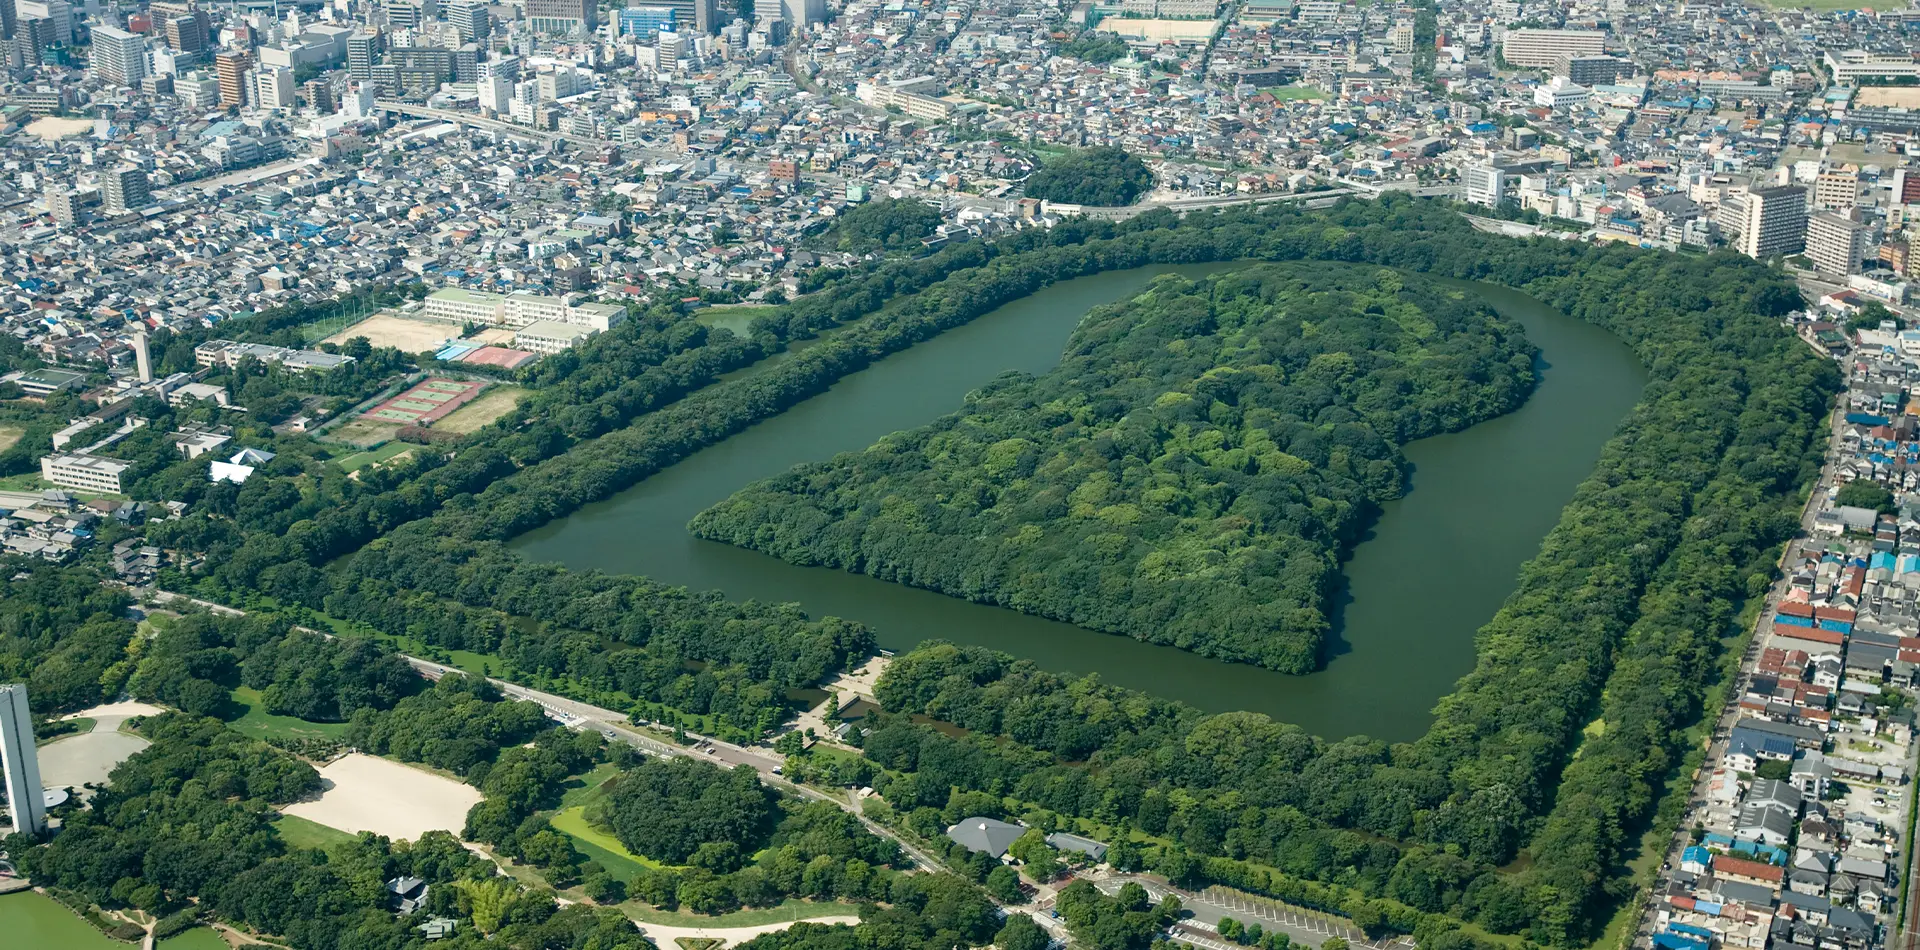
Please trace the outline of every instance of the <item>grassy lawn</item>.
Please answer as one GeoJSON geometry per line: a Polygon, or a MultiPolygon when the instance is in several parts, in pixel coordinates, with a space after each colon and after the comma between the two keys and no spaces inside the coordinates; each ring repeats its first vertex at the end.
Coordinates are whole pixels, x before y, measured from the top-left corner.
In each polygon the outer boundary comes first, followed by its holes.
{"type": "Polygon", "coordinates": [[[38,492],[54,486],[37,475],[31,474],[21,474],[10,476],[0,477],[0,491],[27,492],[38,492]]]}
{"type": "Polygon", "coordinates": [[[291,738],[340,738],[347,729],[347,723],[328,723],[312,722],[294,717],[268,713],[264,708],[263,699],[259,691],[243,686],[235,689],[232,695],[233,703],[242,710],[242,714],[227,723],[231,728],[256,738],[265,738],[277,736],[291,738]]]}
{"type": "Polygon", "coordinates": [[[334,460],[334,463],[344,471],[353,472],[372,464],[386,461],[404,452],[420,448],[421,446],[396,440],[387,443],[374,450],[357,453],[334,460]]]}
{"type": "Polygon", "coordinates": [[[524,389],[514,386],[493,386],[478,398],[443,418],[434,424],[434,430],[469,435],[511,411],[528,392],[524,389]]]}
{"type": "Polygon", "coordinates": [[[1322,100],[1329,98],[1327,92],[1317,87],[1296,85],[1269,87],[1264,91],[1283,101],[1322,100]]]}
{"type": "Polygon", "coordinates": [[[36,746],[41,746],[60,739],[92,732],[95,726],[95,720],[85,717],[79,717],[72,719],[62,720],[59,727],[62,731],[56,732],[49,730],[37,731],[36,738],[36,746]]]}
{"type": "Polygon", "coordinates": [[[356,836],[298,816],[284,815],[273,822],[282,839],[290,849],[325,849],[336,844],[354,841],[356,836]]]}
{"type": "Polygon", "coordinates": [[[611,763],[602,763],[589,772],[567,783],[567,790],[563,795],[560,806],[563,810],[573,808],[577,806],[584,807],[604,783],[619,773],[619,768],[611,763]]]}
{"type": "Polygon", "coordinates": [[[697,322],[710,327],[729,329],[737,335],[747,336],[752,320],[775,311],[779,308],[773,305],[757,305],[743,304],[706,307],[695,312],[694,316],[697,322]]]}
{"type": "Polygon", "coordinates": [[[693,928],[719,928],[744,927],[836,916],[851,916],[857,914],[857,908],[849,904],[834,902],[816,902],[790,899],[776,907],[749,909],[713,916],[663,911],[637,901],[629,901],[618,906],[631,919],[646,923],[693,928]]]}
{"type": "Polygon", "coordinates": [[[9,426],[0,426],[0,451],[4,451],[17,443],[23,436],[25,431],[23,427],[9,426]]]}
{"type": "Polygon", "coordinates": [[[562,810],[551,817],[550,822],[555,829],[573,838],[576,846],[586,857],[599,863],[608,870],[610,876],[624,883],[631,880],[644,870],[666,868],[662,863],[632,853],[611,835],[593,828],[584,818],[584,806],[574,806],[562,810]]]}

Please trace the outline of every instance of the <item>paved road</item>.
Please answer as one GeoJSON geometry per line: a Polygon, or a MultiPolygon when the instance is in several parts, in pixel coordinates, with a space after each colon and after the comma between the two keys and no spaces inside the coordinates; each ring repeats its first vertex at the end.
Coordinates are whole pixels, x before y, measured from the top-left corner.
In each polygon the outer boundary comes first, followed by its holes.
{"type": "MultiPolygon", "coordinates": [[[[610,740],[623,742],[651,755],[703,758],[730,766],[749,765],[759,773],[762,781],[803,798],[831,802],[854,816],[873,833],[896,842],[910,860],[923,870],[940,870],[944,865],[891,830],[867,819],[852,792],[836,795],[792,783],[775,773],[785,760],[771,751],[741,746],[688,732],[695,745],[689,749],[663,742],[629,725],[626,714],[491,677],[487,680],[509,698],[536,703],[552,718],[573,729],[597,731],[610,740]]],[[[244,610],[156,589],[142,590],[161,602],[180,600],[231,616],[245,616],[244,610]]],[[[435,662],[404,654],[398,654],[418,672],[430,679],[461,671],[435,662]]],[[[332,633],[305,627],[295,628],[330,638],[332,633]]]]}
{"type": "MultiPolygon", "coordinates": [[[[1833,482],[1835,453],[1830,445],[1817,482],[1802,512],[1798,536],[1787,544],[1776,567],[1776,578],[1767,595],[1765,607],[1757,618],[1723,708],[1708,742],[1704,764],[1695,779],[1687,807],[1663,858],[1663,870],[1656,872],[1650,894],[1657,895],[1664,890],[1671,867],[1678,867],[1682,850],[1689,844],[1694,815],[1702,807],[1712,775],[1713,766],[1725,752],[1732,727],[1740,717],[1739,702],[1752,675],[1766,638],[1765,633],[1776,606],[1789,590],[1791,579],[1783,568],[1812,534],[1813,521],[1820,508],[1820,502],[1833,482]]],[[[1640,912],[1634,944],[1637,948],[1650,948],[1660,901],[1654,896],[1640,912]]],[[[1837,406],[1830,412],[1829,429],[1834,432],[1842,421],[1844,409],[1837,406]]]]}
{"type": "Polygon", "coordinates": [[[1174,887],[1163,879],[1133,874],[1113,874],[1091,879],[1097,889],[1108,894],[1117,893],[1125,883],[1137,883],[1157,902],[1168,894],[1176,896],[1191,914],[1175,932],[1176,939],[1215,950],[1214,943],[1224,943],[1213,937],[1221,920],[1230,917],[1244,924],[1259,921],[1265,930],[1285,932],[1294,944],[1315,947],[1336,936],[1348,941],[1350,945],[1375,950],[1409,950],[1413,945],[1409,938],[1401,937],[1371,942],[1357,929],[1290,908],[1279,902],[1261,898],[1249,899],[1222,888],[1196,892],[1174,887]]]}

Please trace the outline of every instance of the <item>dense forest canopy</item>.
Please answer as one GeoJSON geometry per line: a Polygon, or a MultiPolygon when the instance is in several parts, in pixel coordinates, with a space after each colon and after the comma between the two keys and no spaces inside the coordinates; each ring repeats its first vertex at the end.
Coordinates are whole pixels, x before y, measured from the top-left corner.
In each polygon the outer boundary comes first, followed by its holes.
{"type": "Polygon", "coordinates": [[[1153,176],[1140,159],[1117,147],[1095,147],[1063,156],[1048,162],[1038,168],[1025,180],[1025,193],[1028,197],[1063,203],[1098,206],[1128,206],[1153,187],[1153,176]]]}
{"type": "Polygon", "coordinates": [[[860,204],[840,214],[824,235],[824,244],[836,250],[857,253],[919,249],[923,238],[930,236],[943,220],[939,211],[917,200],[909,199],[883,199],[860,204]]]}
{"type": "Polygon", "coordinates": [[[1518,330],[1460,292],[1383,268],[1289,264],[1259,266],[1194,282],[1167,276],[1130,302],[1095,310],[1076,328],[1060,366],[1038,378],[1005,378],[975,393],[960,412],[924,427],[754,485],[698,516],[690,528],[701,537],[744,545],[802,564],[834,566],[1228,659],[1301,674],[1317,668],[1337,566],[1382,501],[1399,495],[1405,475],[1400,442],[1465,427],[1518,406],[1532,384],[1532,350],[1518,330]]]}
{"type": "MultiPolygon", "coordinates": [[[[752,350],[839,330],[767,371],[705,386],[739,338],[718,337],[629,378],[581,353],[592,402],[510,417],[452,448],[349,481],[309,467],[310,492],[266,524],[198,512],[165,525],[179,545],[212,551],[208,573],[166,582],[239,603],[258,597],[358,620],[380,631],[493,655],[501,672],[594,702],[701,703],[745,728],[777,720],[785,687],[813,682],[870,652],[873,637],[859,626],[627,578],[526,563],[498,542],[621,490],[902,350],[1060,280],[1146,264],[1245,260],[1346,262],[1507,284],[1622,337],[1650,368],[1650,386],[1478,642],[1478,665],[1442,703],[1427,737],[1399,747],[1357,738],[1329,744],[1281,723],[1201,716],[1197,711],[1001,658],[994,673],[934,657],[887,708],[974,723],[971,737],[949,737],[906,720],[875,723],[877,786],[909,807],[936,809],[955,787],[1019,796],[1016,805],[1168,829],[1148,861],[1183,882],[1221,881],[1413,930],[1459,920],[1561,946],[1584,945],[1634,885],[1618,869],[1649,822],[1672,823],[1661,794],[1700,760],[1686,730],[1713,701],[1722,647],[1747,599],[1763,591],[1819,462],[1824,413],[1840,377],[1778,322],[1802,301],[1790,279],[1738,254],[1684,255],[1477,233],[1447,204],[1391,195],[1319,211],[1267,206],[1179,216],[1156,210],[1121,222],[1081,219],[885,263],[838,280],[755,321],[752,350]],[[1266,787],[1244,765],[1271,755],[1312,779],[1266,787]],[[1523,848],[1531,861],[1499,872],[1523,848]]],[[[32,618],[17,630],[0,623],[0,663],[53,651],[67,654],[55,681],[76,709],[124,680],[124,640],[105,624],[85,643],[69,643],[32,618]]],[[[820,946],[860,936],[821,927],[820,946]]],[[[84,617],[84,595],[62,617],[84,617]]]]}

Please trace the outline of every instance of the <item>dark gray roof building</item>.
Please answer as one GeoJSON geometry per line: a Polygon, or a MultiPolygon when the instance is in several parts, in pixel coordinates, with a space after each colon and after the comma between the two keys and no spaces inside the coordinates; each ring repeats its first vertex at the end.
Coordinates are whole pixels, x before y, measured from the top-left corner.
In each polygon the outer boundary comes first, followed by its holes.
{"type": "Polygon", "coordinates": [[[1023,826],[985,817],[970,817],[947,829],[947,837],[972,851],[985,852],[997,858],[1003,855],[1007,850],[1026,830],[1023,826]]]}

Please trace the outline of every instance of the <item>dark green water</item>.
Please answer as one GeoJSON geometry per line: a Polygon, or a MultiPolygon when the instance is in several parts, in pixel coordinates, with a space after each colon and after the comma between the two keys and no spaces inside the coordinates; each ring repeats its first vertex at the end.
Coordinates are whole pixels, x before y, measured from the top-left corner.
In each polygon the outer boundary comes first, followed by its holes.
{"type": "Polygon", "coordinates": [[[719,589],[736,599],[799,603],[813,616],[836,615],[869,624],[889,649],[903,650],[928,637],[991,646],[1058,670],[1099,673],[1105,680],[1217,711],[1244,709],[1264,712],[1332,739],[1361,733],[1399,742],[1426,731],[1434,704],[1473,663],[1473,633],[1492,616],[1646,381],[1644,372],[1627,348],[1613,337],[1503,287],[1472,285],[1497,310],[1520,321],[1541,352],[1541,385],[1521,410],[1461,433],[1423,440],[1406,447],[1415,468],[1408,496],[1387,506],[1372,536],[1353,552],[1326,669],[1306,678],[1272,673],[834,570],[795,567],[769,556],[691,537],[684,527],[695,514],[749,483],[802,463],[865,447],[888,433],[920,425],[958,408],[964,394],[1006,369],[1041,374],[1055,364],[1070,332],[1089,308],[1130,296],[1160,273],[1195,276],[1243,265],[1194,265],[1112,272],[1059,284],[887,359],[808,400],[621,493],[518,538],[512,545],[527,557],[613,572],[643,574],[670,584],[719,589]]]}

